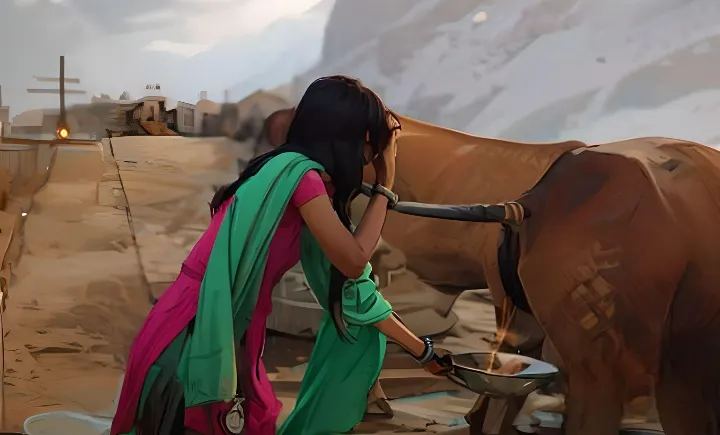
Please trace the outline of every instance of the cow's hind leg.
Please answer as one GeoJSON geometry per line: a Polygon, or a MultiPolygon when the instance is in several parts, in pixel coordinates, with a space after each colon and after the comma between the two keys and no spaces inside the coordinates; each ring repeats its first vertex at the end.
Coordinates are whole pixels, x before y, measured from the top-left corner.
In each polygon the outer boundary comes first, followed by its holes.
{"type": "Polygon", "coordinates": [[[656,384],[656,404],[661,423],[666,435],[716,435],[720,433],[717,420],[718,410],[717,399],[706,400],[703,393],[706,387],[696,374],[697,364],[690,361],[677,361],[663,361],[661,377],[656,384]]]}
{"type": "Polygon", "coordinates": [[[572,367],[570,371],[568,390],[566,397],[566,407],[563,427],[565,435],[614,435],[618,433],[623,411],[623,401],[618,387],[618,383],[611,374],[607,367],[601,368],[599,372],[591,373],[584,367],[572,367]]]}
{"type": "Polygon", "coordinates": [[[668,317],[662,349],[660,373],[656,385],[656,404],[663,429],[667,435],[720,435],[720,337],[720,301],[716,296],[715,277],[705,276],[694,276],[690,273],[678,290],[668,317]],[[702,279],[712,281],[704,285],[700,282],[702,279]]]}
{"type": "MultiPolygon", "coordinates": [[[[565,306],[565,310],[556,311],[556,315],[550,320],[545,322],[548,333],[562,358],[567,381],[566,404],[563,428],[565,435],[617,435],[623,414],[624,392],[624,377],[617,372],[617,359],[619,345],[617,333],[613,328],[597,331],[588,330],[577,324],[573,316],[568,315],[569,307],[565,306]]],[[[598,309],[593,306],[587,307],[585,302],[581,302],[578,308],[586,314],[582,316],[587,320],[598,309]]]]}

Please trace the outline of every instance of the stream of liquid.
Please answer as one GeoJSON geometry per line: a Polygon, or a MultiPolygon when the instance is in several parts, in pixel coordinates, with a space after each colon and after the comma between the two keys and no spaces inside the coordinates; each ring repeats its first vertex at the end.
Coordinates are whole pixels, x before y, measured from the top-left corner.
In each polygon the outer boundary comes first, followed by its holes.
{"type": "Polygon", "coordinates": [[[514,304],[510,310],[509,307],[510,303],[509,298],[505,297],[503,300],[500,323],[498,328],[497,337],[497,343],[494,350],[492,351],[488,367],[485,371],[489,373],[493,371],[497,353],[504,342],[515,312],[516,308],[514,304]]]}

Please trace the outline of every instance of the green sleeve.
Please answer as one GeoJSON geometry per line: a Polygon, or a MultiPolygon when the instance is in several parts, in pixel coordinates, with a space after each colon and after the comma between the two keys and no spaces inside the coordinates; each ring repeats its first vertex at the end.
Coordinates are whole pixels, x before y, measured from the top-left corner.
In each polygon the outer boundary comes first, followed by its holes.
{"type": "Polygon", "coordinates": [[[349,325],[369,325],[386,319],[392,314],[392,308],[388,301],[379,292],[375,283],[371,278],[372,274],[372,269],[368,263],[363,274],[357,279],[351,279],[347,280],[343,288],[342,298],[344,319],[349,325]]]}

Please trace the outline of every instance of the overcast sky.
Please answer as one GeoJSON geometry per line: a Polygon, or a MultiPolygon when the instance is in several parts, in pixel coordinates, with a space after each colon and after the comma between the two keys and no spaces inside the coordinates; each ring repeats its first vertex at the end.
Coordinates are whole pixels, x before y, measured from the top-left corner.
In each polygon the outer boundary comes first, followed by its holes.
{"type": "Polygon", "coordinates": [[[232,87],[238,94],[247,91],[248,86],[280,84],[316,61],[321,49],[323,29],[334,0],[0,0],[0,83],[3,87],[3,104],[10,105],[13,115],[29,108],[53,106],[54,99],[45,96],[29,95],[24,90],[29,87],[42,87],[32,81],[32,75],[57,76],[58,55],[65,55],[67,75],[82,78],[81,87],[91,93],[106,92],[116,97],[125,89],[134,97],[142,97],[147,83],[161,83],[166,96],[193,102],[201,90],[208,90],[212,98],[221,100],[224,88],[232,87]]]}

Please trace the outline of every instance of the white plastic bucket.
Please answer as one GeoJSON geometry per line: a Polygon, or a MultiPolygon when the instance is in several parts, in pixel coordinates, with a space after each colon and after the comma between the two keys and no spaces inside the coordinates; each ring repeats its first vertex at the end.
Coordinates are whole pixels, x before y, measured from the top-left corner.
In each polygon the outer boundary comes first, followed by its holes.
{"type": "MultiPolygon", "coordinates": [[[[26,419],[24,423],[24,431],[26,435],[98,435],[109,434],[112,421],[112,417],[97,417],[69,411],[55,411],[53,412],[45,413],[32,416],[26,419]]],[[[112,409],[110,415],[114,415],[116,411],[121,389],[124,379],[124,374],[119,378],[119,384],[116,396],[112,403],[112,409]]]]}
{"type": "Polygon", "coordinates": [[[93,417],[78,413],[66,411],[57,411],[32,416],[26,419],[24,423],[24,432],[28,435],[101,435],[109,432],[111,426],[112,420],[108,418],[103,418],[93,417]]]}

